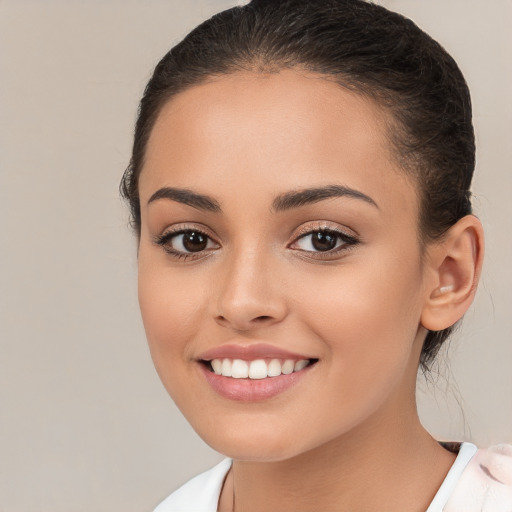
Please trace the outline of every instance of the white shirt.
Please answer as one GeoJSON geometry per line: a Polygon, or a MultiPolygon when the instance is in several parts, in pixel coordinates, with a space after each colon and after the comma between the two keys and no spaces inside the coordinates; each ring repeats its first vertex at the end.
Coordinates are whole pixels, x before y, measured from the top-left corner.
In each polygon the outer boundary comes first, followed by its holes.
{"type": "MultiPolygon", "coordinates": [[[[426,512],[512,512],[512,445],[497,445],[485,450],[478,450],[474,444],[462,443],[457,457],[437,493],[426,512]]],[[[216,466],[190,480],[173,493],[156,508],[154,512],[217,512],[218,503],[223,483],[232,463],[231,459],[226,459],[216,466]]]]}

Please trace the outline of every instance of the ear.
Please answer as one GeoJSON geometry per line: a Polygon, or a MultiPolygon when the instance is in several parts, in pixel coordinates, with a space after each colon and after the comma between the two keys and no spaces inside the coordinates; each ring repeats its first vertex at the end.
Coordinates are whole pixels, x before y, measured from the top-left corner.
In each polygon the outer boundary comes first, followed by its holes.
{"type": "Polygon", "coordinates": [[[426,281],[425,300],[421,318],[421,325],[430,331],[439,331],[454,325],[465,313],[474,299],[482,266],[484,251],[484,238],[482,224],[473,214],[464,217],[451,227],[440,242],[431,244],[427,249],[426,270],[426,281]]]}

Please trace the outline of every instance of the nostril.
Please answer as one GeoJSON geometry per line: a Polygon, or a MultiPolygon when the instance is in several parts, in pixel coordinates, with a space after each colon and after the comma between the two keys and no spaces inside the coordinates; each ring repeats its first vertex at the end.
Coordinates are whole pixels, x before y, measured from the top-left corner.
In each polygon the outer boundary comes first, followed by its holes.
{"type": "Polygon", "coordinates": [[[254,321],[264,321],[269,320],[273,317],[269,316],[263,315],[265,316],[259,316],[254,319],[254,321]]]}
{"type": "Polygon", "coordinates": [[[255,328],[263,327],[272,323],[276,319],[271,315],[262,315],[251,318],[244,319],[227,317],[222,315],[219,315],[214,318],[218,324],[225,327],[230,327],[235,330],[240,332],[244,331],[248,331],[255,328]]]}

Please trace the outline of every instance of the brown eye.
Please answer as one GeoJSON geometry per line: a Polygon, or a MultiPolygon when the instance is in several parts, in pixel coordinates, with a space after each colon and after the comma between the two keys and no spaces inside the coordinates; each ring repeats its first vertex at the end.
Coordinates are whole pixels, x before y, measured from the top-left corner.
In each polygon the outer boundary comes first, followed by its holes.
{"type": "Polygon", "coordinates": [[[339,236],[335,233],[327,231],[321,231],[311,234],[311,244],[315,250],[320,251],[326,251],[331,250],[335,248],[339,238],[339,236]]]}
{"type": "Polygon", "coordinates": [[[327,228],[317,228],[307,231],[303,231],[302,235],[296,238],[289,248],[298,250],[308,257],[315,259],[336,259],[341,258],[350,248],[359,244],[359,240],[353,236],[346,233],[340,230],[327,228]]]}
{"type": "Polygon", "coordinates": [[[208,251],[220,247],[207,234],[201,231],[193,229],[186,229],[173,232],[169,232],[155,239],[156,244],[163,247],[168,253],[174,256],[184,257],[208,251]]]}
{"type": "Polygon", "coordinates": [[[189,252],[198,252],[206,249],[208,242],[208,237],[202,233],[193,231],[182,233],[182,244],[185,250],[189,252]]]}
{"type": "Polygon", "coordinates": [[[305,251],[322,252],[330,251],[341,246],[343,242],[341,234],[335,231],[329,230],[316,230],[318,231],[313,231],[299,238],[295,243],[298,248],[305,251]]]}

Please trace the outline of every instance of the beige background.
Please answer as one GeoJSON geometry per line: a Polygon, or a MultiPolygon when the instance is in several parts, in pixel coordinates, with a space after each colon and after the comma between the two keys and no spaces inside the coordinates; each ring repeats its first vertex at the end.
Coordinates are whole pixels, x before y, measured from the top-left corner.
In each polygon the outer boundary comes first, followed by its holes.
{"type": "MultiPolygon", "coordinates": [[[[59,512],[148,511],[181,482],[220,459],[188,427],[160,385],[149,358],[137,306],[135,245],[127,226],[127,212],[119,200],[117,186],[129,156],[137,102],[151,70],[163,53],[192,27],[211,14],[236,2],[225,0],[0,0],[0,199],[1,217],[0,288],[1,292],[0,391],[0,512],[59,512]]],[[[488,254],[479,296],[449,354],[449,366],[442,360],[437,386],[420,383],[421,416],[436,436],[449,439],[471,439],[483,445],[512,440],[512,174],[511,170],[512,4],[511,0],[386,0],[384,4],[411,17],[447,47],[460,64],[472,89],[479,151],[475,185],[476,209],[487,230],[488,254]]]]}

